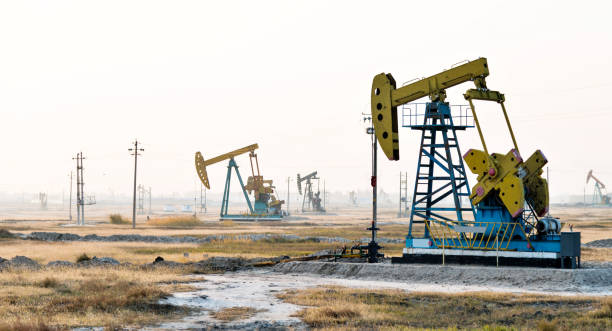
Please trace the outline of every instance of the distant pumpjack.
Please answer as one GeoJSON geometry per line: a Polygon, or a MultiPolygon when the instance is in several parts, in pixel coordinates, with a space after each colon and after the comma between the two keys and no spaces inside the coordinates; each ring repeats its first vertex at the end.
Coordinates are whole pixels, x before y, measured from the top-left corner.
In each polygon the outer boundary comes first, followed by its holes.
{"type": "Polygon", "coordinates": [[[357,200],[356,193],[355,191],[351,191],[350,193],[349,191],[349,199],[352,205],[356,206],[357,204],[357,200]]]}
{"type": "Polygon", "coordinates": [[[260,172],[258,160],[255,151],[259,147],[256,143],[213,158],[206,161],[200,152],[196,152],[195,157],[195,164],[197,173],[204,186],[209,189],[209,180],[206,168],[208,166],[222,161],[229,160],[227,173],[220,215],[220,220],[280,220],[283,216],[282,205],[285,201],[276,199],[273,181],[264,179],[260,172]],[[234,169],[248,207],[248,212],[243,214],[229,214],[228,211],[232,169],[234,169]],[[236,163],[234,158],[245,153],[249,154],[252,176],[249,176],[246,184],[244,184],[236,163]],[[250,202],[249,194],[252,194],[254,198],[254,204],[250,202]]]}
{"type": "Polygon", "coordinates": [[[302,178],[298,172],[297,177],[297,185],[299,194],[303,196],[302,208],[302,212],[312,211],[315,212],[325,212],[325,209],[322,207],[321,202],[320,191],[318,186],[320,178],[317,175],[317,171],[315,171],[303,177],[302,178]],[[312,187],[312,181],[317,179],[317,191],[318,192],[314,193],[312,187]],[[302,194],[302,184],[305,180],[304,194],[302,194]]]}
{"type": "Polygon", "coordinates": [[[592,174],[593,170],[590,170],[587,175],[586,183],[588,184],[591,177],[595,183],[594,189],[593,200],[593,205],[610,205],[610,198],[607,194],[607,190],[605,185],[597,178],[592,174]]]}

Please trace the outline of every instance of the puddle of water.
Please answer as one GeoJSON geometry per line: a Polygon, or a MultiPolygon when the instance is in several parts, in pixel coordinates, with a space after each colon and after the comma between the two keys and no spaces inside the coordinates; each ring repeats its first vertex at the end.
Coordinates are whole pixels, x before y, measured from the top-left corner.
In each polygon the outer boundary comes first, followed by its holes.
{"type": "Polygon", "coordinates": [[[183,321],[167,323],[143,330],[182,330],[199,329],[214,325],[223,328],[238,328],[242,327],[251,328],[261,324],[256,323],[274,323],[274,326],[291,326],[298,327],[301,323],[300,319],[291,316],[303,307],[284,302],[276,298],[276,294],[288,289],[296,289],[316,286],[317,284],[308,285],[294,279],[280,275],[257,272],[247,273],[228,273],[221,275],[204,275],[205,281],[192,283],[198,289],[192,292],[176,293],[160,302],[162,303],[201,309],[202,313],[186,317],[183,321]],[[210,316],[210,312],[212,312],[231,307],[251,307],[261,311],[248,319],[231,322],[225,322],[217,320],[210,316]]]}
{"type": "MultiPolygon", "coordinates": [[[[337,278],[313,275],[273,273],[264,269],[238,272],[229,272],[224,274],[202,276],[205,280],[191,284],[198,289],[192,292],[176,293],[160,302],[180,306],[184,306],[200,309],[201,313],[189,316],[180,321],[167,323],[142,330],[186,330],[199,329],[215,326],[219,328],[240,329],[262,329],[273,326],[277,327],[290,326],[298,329],[306,327],[298,318],[291,316],[304,307],[280,301],[276,296],[277,293],[290,289],[302,289],[326,285],[335,285],[355,288],[378,289],[398,289],[408,291],[456,293],[478,291],[490,291],[512,293],[536,293],[543,294],[547,292],[522,290],[515,287],[509,288],[486,286],[429,284],[421,284],[400,282],[337,278]],[[262,311],[247,319],[233,322],[222,322],[211,317],[209,313],[230,307],[251,307],[262,311]]],[[[577,295],[581,293],[568,291],[554,294],[561,295],[577,295]]]]}

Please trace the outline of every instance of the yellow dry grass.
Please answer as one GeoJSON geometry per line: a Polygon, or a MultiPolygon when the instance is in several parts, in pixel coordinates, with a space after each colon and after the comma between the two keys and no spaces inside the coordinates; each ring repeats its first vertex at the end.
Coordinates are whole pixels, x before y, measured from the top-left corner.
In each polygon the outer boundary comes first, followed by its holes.
{"type": "MultiPolygon", "coordinates": [[[[121,262],[127,262],[137,264],[151,263],[157,256],[161,256],[165,259],[180,262],[195,262],[214,256],[221,256],[251,258],[260,257],[293,256],[301,256],[325,249],[336,249],[342,245],[338,243],[319,242],[308,240],[281,240],[274,239],[257,241],[245,240],[236,240],[214,241],[202,244],[188,243],[171,243],[117,242],[58,242],[14,240],[0,241],[0,257],[9,258],[18,255],[24,255],[42,264],[57,260],[75,262],[80,255],[85,254],[90,257],[111,257],[121,262]]],[[[401,254],[402,244],[385,244],[385,254],[401,254]]]]}
{"type": "Polygon", "coordinates": [[[166,227],[194,227],[203,225],[202,221],[196,217],[192,215],[193,216],[174,216],[157,218],[153,218],[147,221],[147,226],[166,227]]]}
{"type": "MultiPolygon", "coordinates": [[[[457,297],[420,295],[410,297],[405,293],[391,293],[376,291],[356,292],[337,289],[332,293],[318,289],[311,293],[294,292],[286,295],[285,299],[312,306],[299,314],[318,328],[330,329],[411,328],[452,328],[451,320],[455,319],[466,328],[479,328],[485,325],[502,328],[514,324],[519,329],[555,328],[601,329],[610,328],[609,323],[612,303],[601,302],[597,299],[578,298],[574,301],[557,301],[546,298],[472,294],[457,297]],[[538,310],[543,314],[552,316],[551,322],[543,320],[542,315],[532,315],[538,310]],[[427,327],[419,321],[428,319],[440,322],[427,327]],[[422,316],[410,315],[415,311],[424,312],[422,316]],[[573,317],[578,325],[567,322],[573,317]],[[532,308],[535,303],[545,308],[532,308]],[[567,318],[558,316],[567,313],[567,318]],[[559,314],[553,312],[557,307],[559,314]],[[484,307],[477,302],[484,302],[484,307]]],[[[35,328],[39,322],[38,316],[43,316],[54,325],[65,320],[64,325],[144,325],[150,321],[171,317],[162,312],[148,311],[137,313],[127,308],[111,313],[96,308],[78,313],[57,310],[47,314],[49,300],[61,297],[65,287],[78,297],[89,280],[107,281],[125,292],[125,282],[159,290],[142,290],[139,300],[148,300],[165,292],[189,289],[179,271],[171,270],[155,272],[119,268],[95,269],[62,269],[54,271],[14,272],[0,272],[0,317],[15,307],[11,314],[24,313],[23,326],[35,328]]],[[[255,242],[246,240],[217,241],[204,244],[175,244],[132,242],[42,242],[3,238],[0,242],[0,256],[6,258],[18,255],[25,255],[41,263],[57,260],[75,261],[79,255],[112,257],[120,261],[140,264],[152,262],[155,257],[162,256],[167,260],[193,262],[214,256],[269,257],[282,255],[297,256],[340,246],[336,243],[323,243],[306,240],[267,240],[255,242]]],[[[200,223],[186,226],[167,224],[148,224],[141,218],[135,230],[128,226],[110,224],[105,215],[100,223],[84,227],[64,226],[66,222],[56,221],[34,221],[0,222],[0,226],[14,232],[50,231],[75,233],[80,235],[95,234],[102,236],[117,234],[130,234],[198,237],[215,234],[229,235],[250,233],[291,234],[302,236],[335,236],[356,239],[368,236],[369,211],[365,209],[332,215],[308,215],[300,221],[266,222],[219,222],[215,216],[201,217],[200,223]]],[[[574,231],[582,231],[582,243],[597,239],[612,238],[612,222],[606,210],[587,210],[567,208],[552,209],[554,215],[574,224],[574,231]]],[[[384,224],[397,221],[394,211],[380,214],[381,228],[380,236],[390,238],[403,238],[408,228],[407,224],[384,224]]],[[[583,248],[583,261],[612,261],[612,248],[583,248]]],[[[401,255],[402,244],[385,244],[384,252],[388,257],[401,255]]],[[[121,293],[121,299],[110,304],[130,302],[128,297],[121,293]]],[[[12,318],[8,329],[17,329],[17,320],[12,318]]],[[[7,328],[0,322],[0,331],[7,328]]],[[[103,292],[114,296],[113,292],[103,292]]]]}
{"type": "MultiPolygon", "coordinates": [[[[369,224],[369,211],[364,209],[342,211],[335,215],[296,215],[303,218],[297,221],[265,222],[235,222],[229,221],[219,222],[215,215],[199,216],[202,222],[194,223],[191,216],[171,216],[151,220],[150,224],[139,222],[136,229],[123,225],[116,225],[105,222],[86,227],[63,226],[66,222],[50,221],[30,221],[0,222],[0,227],[15,232],[47,231],[76,233],[82,236],[94,233],[101,236],[107,236],[117,234],[129,234],[200,237],[210,235],[231,235],[260,233],[279,234],[294,234],[303,237],[313,236],[342,237],[354,240],[369,236],[365,229],[369,224]],[[198,225],[178,227],[184,221],[198,225]]],[[[123,262],[142,263],[150,262],[156,257],[160,255],[169,260],[185,262],[196,261],[212,256],[269,257],[283,255],[298,256],[325,249],[338,247],[339,243],[289,242],[256,242],[233,240],[214,242],[202,245],[194,244],[176,244],[129,242],[48,242],[25,241],[3,238],[0,242],[0,256],[7,258],[17,255],[24,255],[43,263],[55,260],[63,260],[74,261],[78,255],[85,253],[90,256],[109,256],[123,262]],[[184,253],[189,253],[189,257],[184,257],[184,253]]],[[[561,217],[564,222],[574,224],[574,231],[582,231],[582,243],[597,239],[612,238],[612,219],[608,214],[608,209],[586,209],[553,207],[553,214],[561,217]]],[[[386,211],[380,217],[381,222],[379,236],[385,238],[403,238],[408,228],[408,224],[386,224],[399,221],[394,216],[396,212],[386,211]]],[[[596,249],[584,248],[583,261],[612,261],[611,248],[596,249]]],[[[401,256],[401,244],[384,244],[383,252],[388,256],[401,256]]],[[[422,229],[417,227],[416,236],[422,229]]],[[[408,219],[401,219],[403,223],[408,219]]]]}
{"type": "MultiPolygon", "coordinates": [[[[167,245],[164,247],[142,247],[129,249],[129,254],[141,254],[149,256],[159,255],[166,256],[175,256],[185,252],[195,257],[212,256],[222,256],[252,258],[259,257],[266,257],[289,256],[294,257],[307,255],[317,251],[329,249],[336,249],[341,246],[339,243],[331,243],[308,240],[287,240],[272,238],[274,239],[256,241],[248,240],[235,240],[213,241],[195,246],[189,247],[176,247],[172,245],[167,245]]],[[[395,245],[400,252],[401,250],[400,245],[395,245]]]]}
{"type": "Polygon", "coordinates": [[[151,324],[163,319],[179,317],[188,311],[183,309],[158,304],[159,299],[171,292],[191,289],[183,283],[193,281],[193,277],[183,275],[184,271],[179,269],[157,268],[148,270],[126,267],[107,267],[105,268],[59,268],[35,270],[16,269],[0,273],[0,315],[5,328],[21,324],[34,326],[42,322],[46,325],[72,328],[79,326],[104,326],[108,327],[151,324]]]}
{"type": "Polygon", "coordinates": [[[601,248],[581,247],[581,259],[584,261],[592,261],[605,262],[612,261],[612,248],[601,248]]]}
{"type": "Polygon", "coordinates": [[[296,314],[314,329],[337,330],[391,329],[397,330],[432,329],[513,330],[532,330],[552,328],[552,330],[600,330],[612,328],[612,321],[610,317],[611,305],[609,300],[599,298],[581,297],[563,297],[539,295],[523,295],[482,292],[455,294],[425,293],[410,293],[399,290],[381,290],[355,289],[339,287],[326,287],[297,291],[289,291],[278,296],[282,299],[291,303],[309,306],[296,314]]]}
{"type": "Polygon", "coordinates": [[[194,262],[203,259],[202,255],[186,257],[183,256],[183,252],[187,252],[191,249],[198,246],[194,244],[174,244],[131,242],[54,242],[35,241],[12,240],[0,242],[0,257],[9,258],[18,255],[24,255],[42,264],[57,260],[63,260],[72,262],[76,261],[77,257],[84,253],[91,257],[95,256],[100,257],[111,257],[116,259],[121,262],[128,262],[136,264],[151,263],[155,258],[161,254],[168,260],[172,260],[180,262],[194,262]],[[137,249],[148,249],[148,253],[133,253],[137,249]],[[163,252],[169,247],[176,249],[173,253],[167,253],[163,252]]]}
{"type": "MultiPolygon", "coordinates": [[[[103,222],[84,227],[64,226],[68,223],[56,220],[48,221],[0,221],[0,227],[15,232],[50,231],[83,235],[94,233],[101,236],[120,234],[161,235],[176,236],[202,236],[216,234],[238,234],[249,233],[294,234],[302,236],[340,236],[350,239],[356,239],[369,236],[365,228],[369,225],[370,213],[367,209],[340,210],[334,215],[295,215],[304,218],[297,221],[265,222],[220,222],[217,216],[211,214],[205,215],[198,215],[199,223],[188,221],[186,226],[181,226],[179,222],[172,226],[173,220],[190,220],[191,216],[179,215],[158,217],[148,222],[141,216],[137,222],[137,229],[122,225],[115,225],[108,222],[108,211],[103,222]],[[159,219],[160,225],[154,225],[159,219]]],[[[574,224],[574,231],[582,231],[582,243],[594,240],[612,238],[612,217],[608,216],[611,209],[601,208],[575,208],[552,206],[552,215],[560,218],[565,225],[563,230],[569,230],[569,224],[574,224]]],[[[408,230],[408,224],[388,224],[399,221],[407,223],[408,219],[398,219],[394,216],[396,211],[384,210],[379,216],[381,230],[379,236],[389,238],[403,238],[408,230]]],[[[423,231],[419,228],[416,235],[423,231]]]]}
{"type": "Polygon", "coordinates": [[[212,313],[210,314],[213,318],[224,321],[232,321],[250,318],[258,312],[264,311],[261,309],[257,309],[250,307],[228,307],[212,313]]]}

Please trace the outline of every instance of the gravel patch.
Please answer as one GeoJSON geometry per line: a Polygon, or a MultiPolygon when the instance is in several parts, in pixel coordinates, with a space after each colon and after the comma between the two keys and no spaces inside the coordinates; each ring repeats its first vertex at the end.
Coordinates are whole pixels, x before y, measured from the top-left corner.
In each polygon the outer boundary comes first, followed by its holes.
{"type": "Polygon", "coordinates": [[[603,240],[598,240],[592,241],[583,245],[583,246],[588,247],[607,248],[612,248],[612,239],[601,239],[603,240]]]}
{"type": "MultiPolygon", "coordinates": [[[[34,240],[58,242],[65,241],[86,241],[109,242],[136,242],[159,243],[193,243],[198,244],[207,243],[215,241],[234,240],[249,240],[253,241],[270,240],[286,240],[290,241],[305,240],[309,240],[321,242],[347,243],[351,243],[356,241],[340,237],[325,237],[319,236],[303,237],[295,235],[279,234],[255,234],[233,235],[211,235],[203,237],[181,236],[177,237],[165,236],[145,236],[136,234],[122,235],[99,236],[95,234],[91,234],[83,236],[69,233],[45,232],[33,232],[29,234],[21,234],[20,237],[27,240],[34,240]]],[[[394,243],[403,243],[405,239],[379,238],[378,241],[383,244],[394,243]]],[[[363,237],[358,241],[362,242],[369,242],[371,239],[363,237]]]]}
{"type": "Polygon", "coordinates": [[[116,259],[109,257],[103,257],[99,258],[94,256],[94,257],[88,260],[81,261],[76,264],[79,266],[113,266],[121,264],[116,259]]]}
{"type": "Polygon", "coordinates": [[[52,261],[47,264],[47,267],[72,267],[76,264],[68,261],[58,260],[56,261],[52,261]]]}
{"type": "Polygon", "coordinates": [[[547,292],[563,292],[608,295],[612,295],[612,268],[609,264],[593,265],[588,268],[576,269],[554,269],[507,267],[498,268],[494,267],[480,266],[397,264],[383,263],[376,264],[358,263],[296,262],[277,264],[271,269],[275,272],[287,274],[310,274],[351,279],[367,279],[371,280],[403,282],[415,284],[446,286],[475,286],[494,289],[514,289],[522,291],[547,292]]]}
{"type": "Polygon", "coordinates": [[[42,266],[35,261],[27,257],[23,256],[16,256],[9,260],[0,257],[0,271],[9,268],[21,268],[38,269],[42,266]]]}

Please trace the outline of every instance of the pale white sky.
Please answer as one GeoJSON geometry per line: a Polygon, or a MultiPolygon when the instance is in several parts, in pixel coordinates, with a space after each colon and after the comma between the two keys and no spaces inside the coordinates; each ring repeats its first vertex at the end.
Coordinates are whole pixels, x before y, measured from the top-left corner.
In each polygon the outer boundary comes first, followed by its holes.
{"type": "MultiPolygon", "coordinates": [[[[434,2],[382,1],[8,1],[0,2],[0,114],[2,150],[0,192],[61,192],[68,185],[67,174],[75,167],[71,158],[79,151],[86,153],[86,189],[93,192],[131,193],[133,162],[127,150],[135,137],[142,141],[145,151],[140,161],[140,181],[158,193],[193,191],[197,180],[192,154],[199,149],[206,158],[257,142],[263,174],[285,188],[285,177],[317,169],[331,190],[368,189],[370,169],[369,138],[365,133],[360,114],[368,111],[372,76],[390,71],[399,83],[439,72],[462,60],[487,56],[490,68],[489,87],[505,92],[509,114],[523,156],[527,157],[537,148],[544,150],[551,170],[551,195],[582,193],[587,171],[592,168],[602,181],[612,184],[612,158],[609,147],[612,112],[609,97],[612,91],[612,30],[610,2],[517,1],[491,2],[438,1],[434,2]]],[[[380,155],[379,182],[386,192],[397,191],[398,171],[407,170],[412,185],[419,141],[415,131],[400,130],[401,161],[392,163],[380,155]]],[[[500,112],[494,107],[478,107],[490,151],[506,153],[512,147],[500,112]]],[[[222,192],[226,164],[209,167],[213,192],[222,192]]],[[[475,129],[460,136],[462,149],[481,148],[475,129]]],[[[472,86],[465,84],[448,91],[451,104],[464,104],[461,94],[472,86]]],[[[237,159],[245,177],[249,158],[237,159]]]]}

